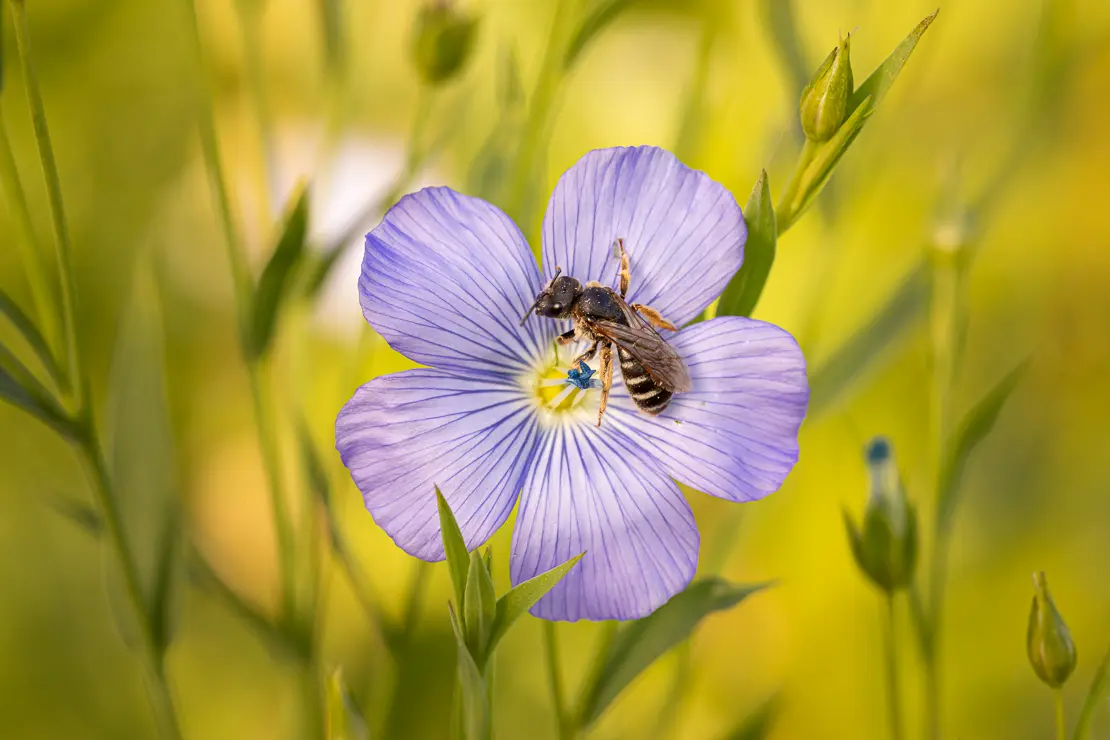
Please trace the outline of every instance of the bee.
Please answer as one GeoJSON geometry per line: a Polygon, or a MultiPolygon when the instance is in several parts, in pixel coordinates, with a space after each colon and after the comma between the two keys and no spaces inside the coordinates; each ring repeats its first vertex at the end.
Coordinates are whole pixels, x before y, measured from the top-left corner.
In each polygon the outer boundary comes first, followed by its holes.
{"type": "Polygon", "coordinates": [[[574,327],[556,339],[562,345],[575,341],[589,342],[590,347],[570,364],[576,367],[600,353],[601,397],[597,423],[599,427],[606,408],[613,375],[613,348],[615,344],[625,385],[640,411],[656,416],[668,406],[674,394],[691,390],[691,381],[685,362],[660,334],[657,329],[678,330],[650,306],[625,301],[631,279],[629,261],[622,239],[616,239],[620,257],[618,278],[619,292],[594,281],[587,282],[584,288],[577,278],[561,275],[561,268],[556,268],[555,275],[523,317],[521,324],[534,312],[540,316],[559,320],[572,319],[574,327]]]}

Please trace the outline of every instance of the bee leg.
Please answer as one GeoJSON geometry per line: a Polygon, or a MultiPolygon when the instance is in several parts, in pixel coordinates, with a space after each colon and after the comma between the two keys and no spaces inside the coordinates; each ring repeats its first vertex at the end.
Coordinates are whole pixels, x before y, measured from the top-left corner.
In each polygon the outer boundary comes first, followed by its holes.
{"type": "Polygon", "coordinates": [[[659,312],[652,308],[642,304],[635,303],[630,306],[639,313],[650,323],[657,328],[667,329],[671,331],[678,331],[677,327],[670,322],[664,319],[659,312]]]}
{"type": "Polygon", "coordinates": [[[620,252],[620,267],[618,275],[619,291],[621,298],[625,298],[630,284],[630,270],[629,259],[624,247],[623,238],[618,238],[616,242],[620,252]]]}
{"type": "Polygon", "coordinates": [[[557,343],[561,345],[565,345],[575,340],[575,330],[573,329],[560,335],[556,339],[557,343]]]}
{"type": "Polygon", "coordinates": [[[571,364],[571,368],[577,368],[581,362],[588,361],[594,357],[598,350],[600,341],[595,341],[590,348],[574,359],[571,364]]]}
{"type": "Polygon", "coordinates": [[[606,341],[601,349],[601,360],[600,371],[602,384],[597,426],[600,427],[601,423],[607,404],[609,393],[611,388],[613,375],[612,348],[612,343],[606,341]]]}

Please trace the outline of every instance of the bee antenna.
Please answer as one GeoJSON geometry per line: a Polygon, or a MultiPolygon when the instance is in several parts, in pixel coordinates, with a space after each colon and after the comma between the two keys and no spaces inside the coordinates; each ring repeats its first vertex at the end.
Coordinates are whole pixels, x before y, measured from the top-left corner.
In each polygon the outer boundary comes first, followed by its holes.
{"type": "Polygon", "coordinates": [[[563,269],[559,266],[556,266],[554,275],[551,280],[522,318],[520,322],[521,327],[537,307],[544,296],[549,294],[551,285],[560,275],[563,269]]]}

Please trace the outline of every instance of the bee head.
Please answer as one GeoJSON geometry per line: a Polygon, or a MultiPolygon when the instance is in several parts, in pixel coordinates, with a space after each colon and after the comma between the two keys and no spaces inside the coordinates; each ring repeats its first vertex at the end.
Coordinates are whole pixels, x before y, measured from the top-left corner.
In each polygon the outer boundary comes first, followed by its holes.
{"type": "Polygon", "coordinates": [[[557,267],[555,276],[545,289],[538,295],[535,302],[523,319],[521,323],[530,315],[533,310],[539,315],[550,318],[563,319],[569,318],[575,300],[582,290],[581,284],[576,278],[560,275],[560,271],[557,267]]]}

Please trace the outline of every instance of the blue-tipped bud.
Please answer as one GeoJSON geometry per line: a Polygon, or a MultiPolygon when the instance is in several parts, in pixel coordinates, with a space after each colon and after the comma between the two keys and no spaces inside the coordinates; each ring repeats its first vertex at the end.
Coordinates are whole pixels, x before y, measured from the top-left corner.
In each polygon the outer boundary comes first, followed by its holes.
{"type": "Polygon", "coordinates": [[[848,104],[854,88],[854,83],[850,60],[850,33],[832,50],[803,91],[800,100],[800,117],[803,130],[808,139],[815,142],[822,142],[831,138],[845,121],[848,113],[848,104]]]}
{"type": "Polygon", "coordinates": [[[469,59],[478,20],[460,12],[451,0],[431,0],[420,11],[415,23],[413,46],[413,61],[423,80],[430,85],[443,84],[461,72],[469,59]]]}
{"type": "Polygon", "coordinates": [[[845,523],[854,557],[861,570],[879,588],[888,593],[907,587],[913,579],[917,552],[916,514],[911,504],[907,501],[889,441],[881,437],[873,440],[867,447],[865,457],[871,473],[871,491],[861,528],[845,513],[845,523]]]}
{"type": "Polygon", "coordinates": [[[1067,627],[1055,606],[1048,589],[1044,572],[1036,572],[1034,576],[1035,593],[1030,614],[1027,636],[1027,653],[1031,664],[1038,677],[1048,686],[1055,689],[1060,688],[1069,678],[1077,663],[1077,652],[1067,627]]]}

